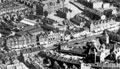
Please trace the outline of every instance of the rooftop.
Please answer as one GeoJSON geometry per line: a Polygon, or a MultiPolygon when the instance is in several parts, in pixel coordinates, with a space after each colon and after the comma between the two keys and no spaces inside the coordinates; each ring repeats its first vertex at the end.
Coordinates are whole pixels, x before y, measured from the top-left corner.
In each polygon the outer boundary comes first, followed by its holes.
{"type": "Polygon", "coordinates": [[[42,29],[44,28],[38,27],[40,28],[36,28],[28,31],[29,33],[34,34],[39,33],[45,30],[42,29]]]}
{"type": "Polygon", "coordinates": [[[22,4],[20,4],[16,2],[9,2],[11,3],[6,3],[0,4],[1,6],[0,7],[0,11],[1,13],[0,14],[3,14],[9,12],[14,12],[18,10],[22,10],[28,8],[28,7],[22,4]]]}

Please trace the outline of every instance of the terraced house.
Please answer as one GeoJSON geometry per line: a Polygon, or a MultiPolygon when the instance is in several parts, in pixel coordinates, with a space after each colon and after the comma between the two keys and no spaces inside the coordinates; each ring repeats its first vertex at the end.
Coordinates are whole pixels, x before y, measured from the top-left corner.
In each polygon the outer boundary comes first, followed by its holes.
{"type": "Polygon", "coordinates": [[[90,31],[99,32],[100,32],[106,29],[112,30],[116,30],[120,28],[117,27],[119,27],[119,23],[114,21],[113,19],[107,19],[105,20],[96,20],[92,22],[91,23],[90,27],[90,31]]]}

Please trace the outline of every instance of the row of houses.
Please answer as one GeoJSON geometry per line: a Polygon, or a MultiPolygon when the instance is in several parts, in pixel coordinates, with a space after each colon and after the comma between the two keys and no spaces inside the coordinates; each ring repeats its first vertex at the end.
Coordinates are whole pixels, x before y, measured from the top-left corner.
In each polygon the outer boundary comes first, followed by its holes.
{"type": "Polygon", "coordinates": [[[27,10],[25,11],[26,10],[22,11],[24,10],[16,12],[7,13],[3,15],[0,16],[1,21],[2,20],[5,19],[6,20],[10,20],[15,21],[23,19],[25,17],[25,13],[27,13],[27,10]]]}
{"type": "MultiPolygon", "coordinates": [[[[0,20],[4,20],[3,19],[6,21],[10,21],[10,20],[14,21],[18,21],[24,18],[24,17],[29,15],[32,10],[26,6],[24,5],[22,5],[16,2],[15,3],[13,2],[9,4],[7,4],[7,7],[3,8],[0,8],[0,20]],[[13,6],[9,6],[9,5],[13,5],[13,6]],[[14,5],[15,5],[16,6],[14,6],[14,5]]],[[[0,5],[3,6],[4,7],[4,5],[0,5]]]]}
{"type": "Polygon", "coordinates": [[[12,49],[16,48],[14,49],[19,48],[17,49],[21,48],[19,49],[28,47],[37,46],[38,44],[45,45],[50,44],[54,44],[58,42],[59,40],[60,42],[61,36],[60,38],[60,33],[56,33],[50,32],[51,33],[43,32],[45,33],[41,33],[36,35],[29,35],[27,34],[20,36],[9,37],[6,41],[7,47],[11,49],[12,49]]]}
{"type": "Polygon", "coordinates": [[[116,30],[119,26],[119,22],[114,21],[111,17],[110,19],[100,20],[98,20],[91,22],[90,27],[90,31],[98,32],[102,31],[106,29],[112,30],[116,30]]]}

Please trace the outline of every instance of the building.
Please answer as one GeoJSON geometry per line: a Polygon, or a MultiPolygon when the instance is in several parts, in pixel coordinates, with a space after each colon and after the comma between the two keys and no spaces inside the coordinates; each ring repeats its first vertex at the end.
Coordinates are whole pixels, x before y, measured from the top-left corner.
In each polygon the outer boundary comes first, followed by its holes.
{"type": "Polygon", "coordinates": [[[87,28],[82,28],[78,29],[78,28],[74,30],[70,30],[72,35],[74,38],[83,37],[87,36],[89,33],[89,29],[87,28]]]}
{"type": "Polygon", "coordinates": [[[46,0],[41,2],[44,4],[43,11],[48,11],[50,13],[55,11],[63,7],[63,3],[62,0],[46,0]]]}
{"type": "MultiPolygon", "coordinates": [[[[32,9],[33,13],[33,14],[37,15],[35,14],[39,15],[37,14],[39,10],[39,13],[44,12],[43,11],[43,9],[41,5],[40,6],[38,2],[41,2],[38,0],[17,0],[17,2],[20,2],[18,3],[23,4],[28,7],[32,9]]],[[[42,14],[43,14],[43,13],[42,13],[42,14]]]]}
{"type": "Polygon", "coordinates": [[[0,15],[2,19],[3,20],[8,23],[12,22],[10,21],[14,21],[14,22],[22,20],[24,18],[26,17],[24,16],[28,16],[28,13],[29,15],[32,10],[26,6],[17,2],[11,2],[6,4],[1,5],[0,11],[0,15]]]}
{"type": "Polygon", "coordinates": [[[38,40],[40,44],[47,44],[47,39],[48,33],[41,33],[37,35],[37,36],[39,40],[38,40]]]}
{"type": "Polygon", "coordinates": [[[63,25],[67,25],[69,28],[70,29],[71,29],[76,25],[73,23],[69,20],[63,20],[63,25]]]}
{"type": "Polygon", "coordinates": [[[106,30],[105,29],[103,33],[105,36],[105,32],[107,32],[108,37],[109,35],[109,40],[114,42],[118,42],[119,44],[120,40],[120,35],[110,31],[106,30]]]}
{"type": "Polygon", "coordinates": [[[0,3],[4,3],[15,2],[17,0],[0,0],[0,3]]]}
{"type": "Polygon", "coordinates": [[[84,63],[81,63],[81,69],[91,69],[91,65],[88,65],[84,63]]]}
{"type": "Polygon", "coordinates": [[[35,10],[37,13],[39,10],[40,14],[38,13],[38,15],[43,15],[43,12],[46,11],[49,13],[53,12],[57,10],[58,10],[58,9],[63,7],[63,1],[59,0],[40,0],[42,1],[36,0],[29,0],[25,1],[23,0],[19,0],[19,2],[24,4],[28,6],[33,8],[34,12],[35,10]]]}
{"type": "Polygon", "coordinates": [[[87,7],[92,8],[93,8],[93,2],[98,2],[98,0],[94,1],[96,0],[76,0],[87,7]]]}
{"type": "Polygon", "coordinates": [[[61,37],[60,33],[55,33],[51,31],[50,33],[43,33],[39,34],[39,43],[42,44],[49,45],[58,43],[61,39],[61,37]]]}
{"type": "Polygon", "coordinates": [[[12,2],[8,4],[5,5],[7,6],[1,5],[0,11],[1,11],[0,15],[2,15],[8,13],[20,11],[27,9],[28,7],[24,5],[14,2],[12,2]]]}
{"type": "MultiPolygon", "coordinates": [[[[78,2],[72,2],[72,1],[70,1],[74,5],[81,9],[86,13],[93,14],[90,16],[88,14],[86,14],[88,16],[91,17],[92,16],[92,17],[97,17],[97,18],[100,18],[103,15],[103,13],[92,8],[93,7],[93,3],[92,2],[88,2],[86,0],[77,0],[78,2]],[[78,2],[80,2],[78,3],[78,2]]],[[[93,19],[93,18],[90,18],[93,19]]]]}
{"type": "Polygon", "coordinates": [[[101,20],[96,20],[91,22],[90,27],[90,31],[92,31],[96,33],[101,32],[106,29],[108,29],[112,31],[115,30],[119,29],[119,23],[114,21],[114,20],[110,18],[111,19],[101,20]]]}
{"type": "Polygon", "coordinates": [[[100,62],[104,62],[106,57],[108,57],[109,54],[110,56],[110,49],[106,49],[102,51],[97,53],[97,57],[101,58],[100,59],[99,58],[100,62]]]}
{"type": "Polygon", "coordinates": [[[19,69],[29,69],[25,64],[21,62],[22,63],[11,64],[6,66],[7,69],[16,69],[14,68],[19,69]]]}
{"type": "Polygon", "coordinates": [[[50,34],[48,36],[48,41],[51,45],[51,43],[56,43],[60,41],[61,40],[61,36],[60,33],[56,33],[50,32],[50,34]]]}
{"type": "Polygon", "coordinates": [[[105,2],[105,3],[100,0],[96,0],[96,1],[95,0],[77,0],[78,2],[70,2],[79,8],[82,9],[85,15],[88,16],[91,20],[99,20],[100,19],[104,20],[104,19],[111,17],[113,15],[118,13],[116,12],[116,7],[115,7],[109,3],[107,3],[105,2]],[[79,3],[78,3],[79,2],[79,3]]]}
{"type": "Polygon", "coordinates": [[[36,21],[24,18],[24,19],[20,21],[22,23],[33,26],[37,24],[37,22],[36,21]]]}
{"type": "Polygon", "coordinates": [[[103,0],[104,2],[108,2],[108,3],[112,2],[118,5],[119,5],[120,0],[119,2],[119,0],[103,0]]]}
{"type": "Polygon", "coordinates": [[[24,34],[20,36],[16,36],[10,37],[6,40],[6,44],[7,46],[10,50],[19,49],[31,47],[34,47],[38,45],[53,45],[59,42],[61,39],[60,33],[56,33],[50,32],[51,33],[45,32],[40,31],[42,30],[37,29],[35,30],[30,30],[29,33],[22,33],[24,34]]]}
{"type": "Polygon", "coordinates": [[[90,21],[90,19],[84,15],[83,15],[79,13],[77,14],[72,18],[69,20],[76,25],[81,28],[86,25],[86,26],[89,25],[90,21]]]}
{"type": "Polygon", "coordinates": [[[42,27],[47,30],[52,31],[57,31],[59,30],[55,27],[57,26],[54,26],[56,22],[57,23],[55,20],[48,18],[44,18],[43,20],[42,18],[42,23],[44,24],[40,24],[41,26],[42,27]]]}
{"type": "Polygon", "coordinates": [[[15,50],[19,49],[18,50],[20,49],[29,47],[32,43],[32,41],[30,40],[32,40],[31,36],[26,36],[28,35],[24,36],[26,35],[20,37],[18,36],[14,37],[16,36],[12,37],[11,37],[6,40],[6,44],[9,49],[12,50],[17,49],[15,50]]]}
{"type": "Polygon", "coordinates": [[[69,9],[66,7],[62,7],[64,8],[61,8],[56,11],[57,15],[55,16],[59,16],[58,17],[66,19],[68,15],[69,9]]]}
{"type": "Polygon", "coordinates": [[[37,42],[37,35],[43,32],[44,32],[42,28],[40,26],[39,28],[35,28],[25,31],[21,31],[17,32],[15,36],[9,37],[6,41],[7,47],[11,49],[19,49],[29,47],[34,46],[38,45],[36,44],[40,42],[37,42]],[[17,36],[16,37],[16,35],[17,35],[17,36]]]}

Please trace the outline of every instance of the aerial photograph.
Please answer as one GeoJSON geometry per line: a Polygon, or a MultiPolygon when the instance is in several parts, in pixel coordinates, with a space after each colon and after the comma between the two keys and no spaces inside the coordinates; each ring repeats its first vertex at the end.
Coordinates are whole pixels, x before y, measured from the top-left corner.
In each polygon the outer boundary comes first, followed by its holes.
{"type": "Polygon", "coordinates": [[[0,0],[0,69],[120,69],[120,0],[0,0]]]}

